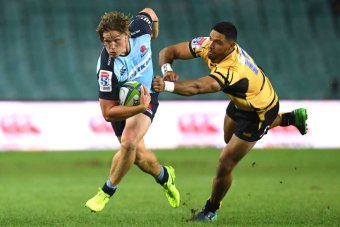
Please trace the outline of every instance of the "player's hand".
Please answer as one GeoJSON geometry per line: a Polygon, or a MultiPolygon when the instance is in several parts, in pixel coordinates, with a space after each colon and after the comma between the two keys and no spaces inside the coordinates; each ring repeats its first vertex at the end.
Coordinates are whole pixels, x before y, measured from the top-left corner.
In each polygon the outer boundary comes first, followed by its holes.
{"type": "Polygon", "coordinates": [[[163,80],[166,81],[176,82],[179,78],[179,76],[177,75],[178,74],[172,71],[168,71],[168,73],[167,71],[163,77],[163,80]]]}
{"type": "Polygon", "coordinates": [[[152,84],[153,89],[157,92],[163,92],[165,87],[164,80],[161,76],[158,75],[153,79],[152,84]]]}
{"type": "Polygon", "coordinates": [[[140,103],[140,105],[144,106],[145,108],[146,109],[147,109],[151,101],[151,97],[148,91],[147,86],[146,88],[143,84],[141,87],[140,103]]]}

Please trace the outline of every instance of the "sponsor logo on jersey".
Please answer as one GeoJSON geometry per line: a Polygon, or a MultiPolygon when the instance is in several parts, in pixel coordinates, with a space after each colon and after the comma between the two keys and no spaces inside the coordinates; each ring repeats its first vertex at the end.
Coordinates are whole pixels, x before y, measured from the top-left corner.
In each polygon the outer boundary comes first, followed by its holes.
{"type": "Polygon", "coordinates": [[[126,73],[127,69],[124,65],[120,70],[120,75],[122,76],[126,73]]]}
{"type": "Polygon", "coordinates": [[[143,44],[140,48],[141,56],[142,58],[147,52],[148,48],[144,45],[143,44]]]}
{"type": "Polygon", "coordinates": [[[147,49],[145,45],[144,45],[143,44],[140,48],[140,50],[143,54],[147,49]]]}
{"type": "Polygon", "coordinates": [[[254,61],[253,60],[246,51],[245,51],[239,46],[238,45],[240,52],[240,54],[238,56],[238,60],[244,65],[248,66],[254,73],[254,74],[258,75],[258,69],[254,61]]]}
{"type": "Polygon", "coordinates": [[[149,67],[150,63],[152,63],[151,58],[151,52],[146,51],[146,53],[149,53],[145,59],[133,68],[129,74],[128,79],[129,80],[133,80],[139,77],[138,74],[140,75],[142,73],[149,67]]]}
{"type": "Polygon", "coordinates": [[[110,71],[104,70],[100,70],[98,78],[99,85],[100,87],[100,91],[103,92],[111,92],[112,90],[112,72],[110,71]]]}
{"type": "Polygon", "coordinates": [[[207,37],[196,37],[198,38],[194,38],[192,41],[192,48],[196,48],[200,46],[204,43],[205,40],[207,40],[207,37]]]}

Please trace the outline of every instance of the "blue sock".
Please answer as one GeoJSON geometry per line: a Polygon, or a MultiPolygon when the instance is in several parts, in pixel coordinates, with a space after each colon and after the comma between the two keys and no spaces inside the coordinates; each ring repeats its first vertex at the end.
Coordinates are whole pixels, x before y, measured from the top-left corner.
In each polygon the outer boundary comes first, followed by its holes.
{"type": "Polygon", "coordinates": [[[156,177],[156,181],[160,184],[162,185],[166,183],[168,181],[169,175],[166,168],[163,167],[165,166],[161,166],[161,170],[159,176],[156,177]]]}
{"type": "Polygon", "coordinates": [[[102,188],[103,191],[107,194],[111,196],[114,194],[117,188],[117,185],[113,186],[115,185],[112,185],[111,181],[108,179],[104,184],[102,188]]]}

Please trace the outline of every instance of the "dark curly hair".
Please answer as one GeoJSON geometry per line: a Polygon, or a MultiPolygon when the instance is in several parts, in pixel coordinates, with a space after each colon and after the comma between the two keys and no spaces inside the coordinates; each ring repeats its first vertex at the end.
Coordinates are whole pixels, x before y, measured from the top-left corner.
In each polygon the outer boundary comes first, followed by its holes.
{"type": "Polygon", "coordinates": [[[129,30],[130,17],[120,12],[115,11],[113,12],[106,13],[102,16],[101,20],[98,25],[96,31],[99,35],[101,41],[103,41],[103,33],[106,32],[113,31],[117,31],[121,33],[125,33],[128,34],[129,30]]]}

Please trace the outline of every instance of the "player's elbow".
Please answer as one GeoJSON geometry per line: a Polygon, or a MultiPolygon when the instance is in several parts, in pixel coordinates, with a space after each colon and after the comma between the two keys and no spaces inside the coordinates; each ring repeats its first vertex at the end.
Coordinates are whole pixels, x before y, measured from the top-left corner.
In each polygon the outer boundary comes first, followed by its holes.
{"type": "Polygon", "coordinates": [[[159,31],[158,24],[155,24],[159,22],[153,22],[152,29],[152,33],[151,37],[152,39],[156,39],[159,35],[159,31]]]}
{"type": "Polygon", "coordinates": [[[145,8],[141,11],[145,13],[146,13],[151,17],[152,21],[157,21],[159,20],[157,15],[153,9],[151,8],[145,8]]]}
{"type": "Polygon", "coordinates": [[[159,53],[159,66],[162,66],[164,62],[163,62],[165,59],[165,63],[172,63],[175,58],[174,52],[172,46],[170,46],[163,48],[159,53]]]}
{"type": "Polygon", "coordinates": [[[169,47],[164,47],[166,48],[162,48],[159,53],[159,59],[164,56],[167,55],[167,54],[169,47]]]}
{"type": "Polygon", "coordinates": [[[118,100],[111,100],[99,99],[101,110],[102,115],[105,120],[109,122],[116,121],[117,119],[118,114],[120,114],[119,112],[119,108],[118,107],[118,111],[116,107],[120,105],[119,104],[118,100]]]}
{"type": "Polygon", "coordinates": [[[105,121],[110,122],[114,121],[114,119],[110,116],[109,115],[104,113],[103,116],[105,120],[105,121]]]}
{"type": "Polygon", "coordinates": [[[118,120],[116,116],[114,115],[109,111],[104,111],[102,112],[103,118],[106,120],[104,121],[111,122],[116,121],[118,120]]]}

